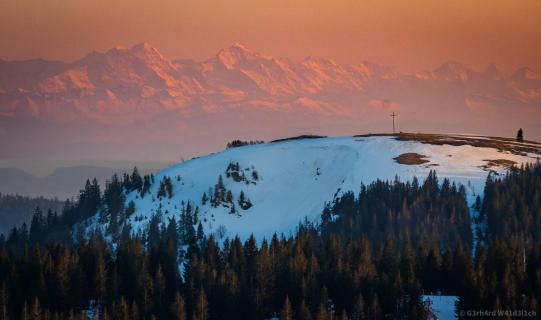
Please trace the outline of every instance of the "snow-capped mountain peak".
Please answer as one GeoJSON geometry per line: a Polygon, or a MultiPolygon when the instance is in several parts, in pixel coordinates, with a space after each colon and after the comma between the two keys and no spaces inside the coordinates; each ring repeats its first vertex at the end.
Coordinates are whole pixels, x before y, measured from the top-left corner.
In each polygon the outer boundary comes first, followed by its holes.
{"type": "Polygon", "coordinates": [[[458,62],[454,61],[447,61],[435,70],[434,73],[438,78],[445,80],[455,80],[464,81],[469,80],[474,73],[474,71],[468,68],[462,64],[458,62]]]}
{"type": "Polygon", "coordinates": [[[244,45],[239,43],[235,43],[227,48],[220,50],[216,56],[218,61],[225,67],[230,70],[235,68],[250,60],[260,59],[264,58],[263,55],[250,50],[244,45]]]}

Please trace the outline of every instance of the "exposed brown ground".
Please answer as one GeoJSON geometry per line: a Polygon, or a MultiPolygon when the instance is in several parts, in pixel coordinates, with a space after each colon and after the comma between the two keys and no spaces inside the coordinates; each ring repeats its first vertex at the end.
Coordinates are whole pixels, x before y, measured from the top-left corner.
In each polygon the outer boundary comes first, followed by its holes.
{"type": "Polygon", "coordinates": [[[307,135],[303,135],[292,137],[285,138],[273,140],[269,141],[272,143],[277,142],[281,142],[295,140],[312,139],[325,138],[328,136],[314,135],[311,134],[307,135]]]}
{"type": "Polygon", "coordinates": [[[390,136],[395,137],[396,140],[407,141],[417,141],[423,143],[438,145],[451,145],[455,146],[470,145],[476,147],[481,147],[494,148],[502,152],[509,152],[513,154],[526,156],[529,153],[536,154],[541,156],[541,143],[533,141],[527,141],[519,142],[514,139],[498,137],[484,137],[484,138],[462,135],[431,134],[421,133],[399,133],[395,134],[373,134],[359,135],[355,137],[384,136],[390,136]]]}
{"type": "Polygon", "coordinates": [[[393,158],[396,162],[400,164],[411,165],[417,165],[429,162],[429,160],[425,159],[426,157],[427,156],[416,153],[404,153],[400,155],[394,158],[393,158]]]}
{"type": "Polygon", "coordinates": [[[487,162],[485,166],[482,167],[486,168],[499,167],[503,167],[508,168],[513,166],[517,164],[515,161],[504,159],[486,159],[482,161],[484,161],[487,162]]]}

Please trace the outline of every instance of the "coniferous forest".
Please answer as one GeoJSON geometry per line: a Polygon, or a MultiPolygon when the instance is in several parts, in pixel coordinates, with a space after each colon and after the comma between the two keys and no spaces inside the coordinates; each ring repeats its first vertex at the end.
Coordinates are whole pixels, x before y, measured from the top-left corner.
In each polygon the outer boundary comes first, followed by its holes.
{"type": "MultiPolygon", "coordinates": [[[[484,196],[476,201],[474,209],[467,206],[465,188],[439,179],[433,171],[424,180],[400,181],[378,181],[362,187],[359,194],[347,192],[325,207],[319,224],[301,223],[292,237],[277,236],[259,242],[253,237],[243,241],[238,238],[221,240],[205,235],[198,222],[197,208],[188,203],[182,209],[182,219],[163,221],[159,214],[154,214],[145,233],[134,233],[122,219],[133,211],[132,204],[124,203],[123,190],[139,190],[143,197],[154,178],[150,176],[140,177],[136,170],[131,176],[111,178],[102,194],[96,181],[86,183],[77,201],[67,202],[60,213],[36,210],[30,226],[23,225],[0,238],[0,319],[271,319],[427,319],[430,315],[421,301],[421,294],[438,293],[459,296],[458,310],[497,309],[538,310],[541,302],[541,167],[540,163],[510,170],[505,176],[488,175],[484,196]],[[76,231],[78,222],[91,216],[102,206],[109,208],[107,214],[99,218],[111,220],[106,234],[97,229],[87,237],[76,231]],[[469,217],[472,209],[480,213],[475,219],[469,217]]],[[[170,182],[163,180],[161,189],[163,198],[168,196],[170,182]]]]}

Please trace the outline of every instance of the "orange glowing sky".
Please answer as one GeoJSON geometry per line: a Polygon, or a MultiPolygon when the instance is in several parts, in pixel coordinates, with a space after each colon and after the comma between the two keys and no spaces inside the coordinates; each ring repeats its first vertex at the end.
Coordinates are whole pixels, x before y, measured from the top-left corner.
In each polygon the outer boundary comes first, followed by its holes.
{"type": "Polygon", "coordinates": [[[130,46],[135,43],[149,42],[171,58],[206,58],[234,42],[240,42],[257,51],[268,52],[274,55],[299,59],[308,55],[333,58],[342,63],[353,63],[365,60],[396,66],[403,70],[432,69],[447,60],[456,60],[479,70],[492,61],[507,71],[527,65],[541,70],[541,0],[454,0],[450,1],[418,0],[405,1],[357,0],[167,0],[160,1],[116,0],[4,0],[0,2],[0,58],[11,60],[35,58],[70,60],[78,58],[93,50],[103,51],[117,45],[130,46]]]}

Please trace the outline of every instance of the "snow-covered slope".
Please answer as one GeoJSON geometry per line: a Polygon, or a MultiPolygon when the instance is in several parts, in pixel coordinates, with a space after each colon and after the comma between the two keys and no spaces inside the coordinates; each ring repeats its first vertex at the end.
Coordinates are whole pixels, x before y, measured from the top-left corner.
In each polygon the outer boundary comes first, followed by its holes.
{"type": "Polygon", "coordinates": [[[456,304],[458,301],[458,296],[429,295],[423,295],[422,299],[425,304],[425,307],[428,307],[435,319],[440,320],[450,320],[457,319],[456,314],[456,304]]]}
{"type": "MultiPolygon", "coordinates": [[[[447,177],[455,182],[464,184],[468,190],[469,201],[473,201],[475,195],[483,191],[484,182],[490,170],[502,173],[505,167],[491,166],[487,160],[513,161],[517,164],[536,161],[538,154],[526,153],[519,155],[491,148],[463,145],[458,146],[429,144],[416,141],[400,141],[390,136],[369,136],[365,137],[340,137],[292,140],[232,148],[178,164],[158,172],[149,193],[143,199],[138,192],[128,193],[126,201],[134,201],[137,210],[130,217],[130,223],[135,230],[146,227],[152,214],[160,210],[165,221],[174,215],[178,221],[183,202],[198,206],[200,211],[199,216],[207,233],[214,233],[224,225],[228,236],[238,235],[245,239],[252,233],[259,239],[272,237],[274,232],[290,234],[305,217],[312,221],[317,221],[325,204],[333,200],[338,195],[348,190],[358,191],[362,183],[367,184],[377,179],[409,179],[416,176],[423,180],[431,169],[435,169],[440,177],[447,177]],[[209,197],[220,176],[226,189],[231,191],[235,205],[236,213],[231,213],[231,205],[225,204],[214,207],[207,201],[203,206],[202,199],[204,192],[209,197]],[[427,163],[415,165],[398,164],[393,158],[405,153],[416,153],[426,156],[427,163]],[[160,182],[165,176],[170,176],[173,186],[172,197],[157,197],[160,182]],[[243,211],[238,202],[242,190],[253,206],[243,211]],[[227,176],[229,164],[240,165],[238,177],[231,170],[227,176]],[[252,174],[256,170],[257,180],[252,174]]],[[[464,137],[454,136],[456,142],[464,137]]],[[[477,141],[490,138],[476,137],[477,141]]]]}

